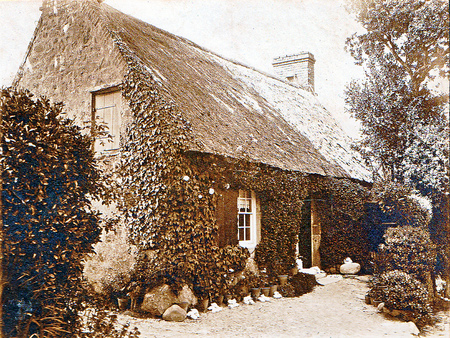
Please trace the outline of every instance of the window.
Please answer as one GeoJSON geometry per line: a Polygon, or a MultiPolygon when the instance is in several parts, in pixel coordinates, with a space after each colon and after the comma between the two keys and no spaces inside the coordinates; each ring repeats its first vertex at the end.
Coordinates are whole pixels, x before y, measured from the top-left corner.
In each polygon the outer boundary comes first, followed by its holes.
{"type": "Polygon", "coordinates": [[[103,125],[105,134],[95,135],[95,143],[94,148],[96,152],[102,152],[111,151],[119,149],[121,112],[122,100],[121,93],[119,90],[110,88],[110,89],[93,93],[93,124],[99,131],[103,125]]]}
{"type": "Polygon", "coordinates": [[[238,240],[240,245],[244,247],[250,248],[254,248],[257,243],[256,218],[256,196],[254,192],[247,191],[243,190],[239,190],[239,193],[237,201],[238,215],[238,240]]]}

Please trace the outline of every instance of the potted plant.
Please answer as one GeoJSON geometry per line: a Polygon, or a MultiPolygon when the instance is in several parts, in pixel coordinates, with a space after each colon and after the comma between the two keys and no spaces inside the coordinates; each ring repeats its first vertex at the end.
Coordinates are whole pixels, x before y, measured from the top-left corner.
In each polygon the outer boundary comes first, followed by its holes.
{"type": "Polygon", "coordinates": [[[251,290],[251,294],[253,298],[258,298],[260,295],[260,279],[258,276],[254,275],[250,275],[247,277],[248,283],[248,284],[251,290]]]}
{"type": "Polygon", "coordinates": [[[290,267],[290,274],[293,276],[297,274],[298,272],[298,267],[295,261],[290,267]]]}
{"type": "Polygon", "coordinates": [[[278,275],[278,279],[280,286],[283,286],[287,284],[288,276],[289,275],[278,275]]]}
{"type": "Polygon", "coordinates": [[[269,297],[273,297],[274,293],[276,292],[278,287],[276,278],[273,278],[273,276],[270,280],[270,286],[269,293],[269,297]]]}
{"type": "Polygon", "coordinates": [[[120,274],[115,277],[115,278],[112,284],[113,289],[112,292],[115,296],[117,299],[117,303],[119,310],[123,311],[127,309],[129,305],[129,301],[130,299],[128,295],[130,283],[130,278],[124,274],[120,274]]]}
{"type": "Polygon", "coordinates": [[[265,269],[261,271],[260,276],[260,282],[261,292],[267,297],[269,296],[270,288],[269,278],[267,274],[265,269]]]}

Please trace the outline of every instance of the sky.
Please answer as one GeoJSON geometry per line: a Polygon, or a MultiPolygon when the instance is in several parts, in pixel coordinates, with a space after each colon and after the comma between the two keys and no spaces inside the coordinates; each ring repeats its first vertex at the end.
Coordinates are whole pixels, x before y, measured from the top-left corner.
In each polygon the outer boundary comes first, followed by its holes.
{"type": "MultiPolygon", "coordinates": [[[[350,118],[345,111],[344,94],[345,85],[353,78],[362,77],[362,69],[355,65],[350,55],[344,51],[346,38],[356,32],[361,32],[362,28],[345,9],[343,0],[106,0],[105,2],[115,8],[169,32],[186,38],[222,56],[239,62],[270,74],[274,74],[271,63],[274,57],[294,54],[304,51],[311,52],[315,58],[315,89],[320,101],[340,123],[346,132],[353,137],[358,136],[358,123],[350,118]]],[[[0,81],[0,86],[9,86],[25,56],[26,50],[40,15],[41,0],[0,0],[0,81]]]]}

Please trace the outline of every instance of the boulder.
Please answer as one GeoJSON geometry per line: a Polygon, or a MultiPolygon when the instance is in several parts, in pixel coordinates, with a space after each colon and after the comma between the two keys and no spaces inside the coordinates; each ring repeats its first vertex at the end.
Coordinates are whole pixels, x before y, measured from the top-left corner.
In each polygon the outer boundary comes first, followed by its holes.
{"type": "Polygon", "coordinates": [[[154,288],[145,294],[141,307],[141,310],[155,316],[159,316],[163,315],[166,310],[174,304],[184,303],[188,303],[188,307],[197,304],[197,299],[196,297],[187,285],[183,286],[182,290],[179,291],[177,296],[173,293],[169,285],[164,284],[154,288]]]}
{"type": "Polygon", "coordinates": [[[177,302],[176,297],[171,290],[168,284],[164,284],[154,288],[149,292],[145,294],[141,307],[141,310],[155,316],[160,316],[173,304],[177,302]]]}
{"type": "Polygon", "coordinates": [[[167,321],[173,321],[180,322],[184,321],[187,315],[187,314],[186,310],[185,310],[178,305],[175,304],[166,309],[162,316],[163,319],[167,321]]]}
{"type": "Polygon", "coordinates": [[[177,303],[188,303],[189,308],[190,307],[194,306],[198,303],[198,299],[197,298],[191,289],[186,285],[184,285],[181,291],[178,292],[177,303]]]}
{"type": "Polygon", "coordinates": [[[361,264],[352,262],[353,263],[345,263],[340,266],[340,273],[346,275],[352,275],[357,274],[360,270],[360,265],[361,264]]]}

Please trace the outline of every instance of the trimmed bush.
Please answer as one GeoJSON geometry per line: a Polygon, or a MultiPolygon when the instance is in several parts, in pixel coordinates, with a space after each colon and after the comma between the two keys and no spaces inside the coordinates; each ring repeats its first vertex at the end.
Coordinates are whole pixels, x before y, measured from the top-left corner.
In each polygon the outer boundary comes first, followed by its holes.
{"type": "Polygon", "coordinates": [[[379,254],[376,263],[376,269],[378,273],[394,270],[399,270],[412,275],[424,284],[429,283],[429,279],[436,262],[436,252],[435,247],[431,241],[428,229],[424,227],[405,226],[401,227],[392,227],[387,229],[384,236],[385,244],[380,245],[379,254]]]}
{"type": "Polygon", "coordinates": [[[429,300],[429,295],[423,284],[410,275],[404,272],[397,270],[383,273],[372,280],[372,287],[369,292],[369,296],[375,299],[382,301],[389,310],[397,310],[408,311],[409,315],[403,315],[403,319],[408,320],[410,315],[417,324],[422,326],[431,322],[431,315],[432,309],[429,300]]]}

